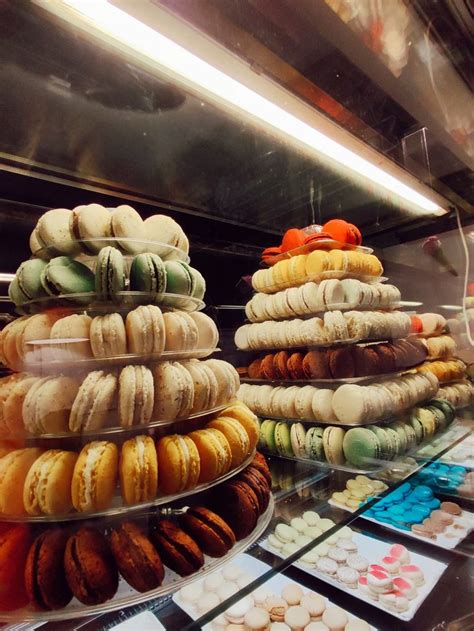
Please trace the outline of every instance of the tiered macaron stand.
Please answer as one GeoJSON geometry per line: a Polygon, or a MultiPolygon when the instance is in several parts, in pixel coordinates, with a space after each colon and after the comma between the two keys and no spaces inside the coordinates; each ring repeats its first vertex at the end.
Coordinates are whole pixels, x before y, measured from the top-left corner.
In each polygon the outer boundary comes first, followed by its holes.
{"type": "MultiPolygon", "coordinates": [[[[250,464],[256,454],[254,449],[238,466],[212,481],[198,484],[193,488],[169,495],[158,491],[157,497],[151,501],[127,506],[117,486],[111,504],[105,509],[92,512],[69,512],[64,514],[16,515],[0,514],[0,521],[6,523],[22,523],[30,525],[33,538],[47,528],[66,527],[72,533],[83,524],[97,528],[106,534],[124,520],[133,520],[147,533],[161,516],[178,516],[184,512],[191,496],[197,505],[196,496],[237,475],[250,464]]],[[[30,605],[23,608],[0,612],[0,621],[38,621],[61,620],[110,611],[136,604],[155,598],[164,597],[191,582],[213,571],[250,546],[261,537],[272,517],[275,502],[271,496],[268,507],[259,518],[256,526],[249,536],[239,541],[222,557],[212,558],[204,555],[205,563],[196,573],[181,577],[165,565],[165,578],[158,588],[142,593],[135,590],[120,576],[117,592],[112,598],[95,605],[85,605],[74,597],[64,608],[53,610],[40,610],[30,605]]],[[[113,408],[105,427],[77,432],[70,431],[29,434],[23,428],[16,433],[9,431],[0,436],[0,441],[14,441],[19,448],[35,446],[44,449],[62,449],[80,451],[85,444],[93,440],[107,440],[121,446],[124,441],[136,435],[146,435],[156,439],[168,434],[186,433],[203,427],[231,402],[234,397],[229,400],[221,400],[217,406],[178,418],[152,420],[146,424],[121,427],[117,418],[117,407],[113,408]]],[[[207,358],[219,348],[199,348],[183,351],[164,351],[160,353],[142,355],[130,353],[109,357],[68,358],[54,353],[55,345],[74,350],[74,343],[84,343],[85,339],[63,339],[57,340],[31,340],[31,347],[52,351],[39,361],[26,363],[22,368],[31,376],[38,377],[67,374],[85,375],[94,369],[116,371],[130,364],[139,364],[150,367],[162,362],[207,358]]],[[[125,319],[127,313],[139,305],[157,304],[163,312],[181,310],[192,312],[205,307],[203,300],[187,296],[163,293],[151,295],[147,292],[131,292],[126,290],[110,298],[99,298],[93,293],[40,298],[21,305],[17,310],[22,315],[42,313],[59,308],[68,314],[77,313],[93,316],[119,312],[125,319]]],[[[147,252],[149,245],[169,252],[174,260],[189,262],[189,257],[182,251],[169,245],[155,242],[140,242],[141,252],[147,252]]],[[[94,271],[96,256],[79,255],[79,259],[94,271]]],[[[112,239],[104,239],[109,246],[121,247],[112,239]]]]}

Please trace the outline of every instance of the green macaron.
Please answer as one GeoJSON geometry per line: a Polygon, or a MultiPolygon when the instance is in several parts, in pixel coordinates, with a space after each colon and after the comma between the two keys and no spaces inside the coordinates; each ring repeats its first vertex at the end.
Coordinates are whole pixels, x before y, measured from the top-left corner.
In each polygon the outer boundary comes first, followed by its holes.
{"type": "Polygon", "coordinates": [[[390,460],[394,457],[395,453],[395,447],[391,439],[385,430],[377,425],[371,425],[366,428],[374,433],[379,441],[381,458],[386,460],[390,460]]]}
{"type": "Polygon", "coordinates": [[[403,424],[403,428],[405,432],[407,439],[407,450],[411,450],[412,448],[416,446],[417,442],[416,432],[412,426],[408,421],[403,424]]]}
{"type": "Polygon", "coordinates": [[[77,261],[66,256],[62,256],[51,259],[44,269],[41,275],[41,283],[45,291],[50,295],[55,296],[69,294],[89,293],[94,291],[94,275],[90,269],[85,265],[77,261]]]}
{"type": "Polygon", "coordinates": [[[276,449],[280,455],[285,456],[294,456],[293,451],[291,446],[290,429],[289,424],[282,422],[278,422],[275,427],[274,434],[276,449]]]}
{"type": "Polygon", "coordinates": [[[267,449],[272,452],[276,452],[275,435],[275,431],[276,421],[272,420],[265,420],[261,422],[260,429],[260,440],[262,447],[267,449]]]}
{"type": "Polygon", "coordinates": [[[416,443],[419,444],[423,442],[424,436],[424,431],[423,426],[420,420],[415,412],[412,412],[409,422],[412,428],[414,429],[416,437],[416,443]]]}
{"type": "Polygon", "coordinates": [[[426,405],[426,409],[430,411],[433,415],[435,422],[436,429],[436,433],[437,433],[447,428],[447,422],[445,414],[443,410],[436,406],[432,405],[426,405]]]}
{"type": "Polygon", "coordinates": [[[16,306],[20,306],[25,303],[29,301],[29,297],[24,294],[19,286],[18,279],[16,275],[11,282],[8,289],[8,294],[10,299],[16,306]]]}
{"type": "Polygon", "coordinates": [[[158,255],[151,253],[143,253],[134,257],[130,271],[130,289],[133,291],[140,291],[160,294],[166,291],[166,269],[162,260],[158,255]]]}
{"type": "Polygon", "coordinates": [[[101,249],[97,257],[95,276],[95,290],[99,298],[104,299],[112,298],[125,289],[125,271],[123,255],[117,248],[108,246],[101,249]]]}
{"type": "Polygon", "coordinates": [[[168,293],[184,296],[191,296],[194,288],[193,278],[188,265],[181,261],[170,260],[172,261],[165,261],[164,263],[166,271],[166,285],[168,293]]]}
{"type": "Polygon", "coordinates": [[[380,444],[375,433],[366,428],[351,428],[345,434],[343,442],[343,448],[345,456],[348,462],[357,467],[367,467],[373,465],[375,461],[379,460],[381,455],[381,449],[380,444]]]}
{"type": "Polygon", "coordinates": [[[454,419],[456,414],[456,410],[454,406],[448,401],[441,399],[433,399],[429,401],[429,405],[437,408],[441,410],[445,415],[446,425],[449,425],[454,419]]]}
{"type": "Polygon", "coordinates": [[[394,449],[394,458],[396,458],[402,454],[402,441],[399,434],[396,430],[389,426],[384,426],[384,428],[390,438],[391,438],[394,449]]]}
{"type": "Polygon", "coordinates": [[[324,462],[325,458],[323,440],[323,428],[319,427],[312,427],[306,432],[305,445],[306,456],[311,459],[320,461],[324,462]]]}
{"type": "Polygon", "coordinates": [[[401,422],[393,422],[388,426],[397,432],[400,442],[400,454],[406,453],[408,443],[407,442],[407,437],[401,422]]]}
{"type": "Polygon", "coordinates": [[[41,276],[47,265],[47,262],[41,259],[33,258],[22,263],[16,273],[16,278],[18,283],[18,287],[21,293],[26,296],[28,300],[34,300],[34,299],[46,296],[47,294],[41,283],[41,276]]]}

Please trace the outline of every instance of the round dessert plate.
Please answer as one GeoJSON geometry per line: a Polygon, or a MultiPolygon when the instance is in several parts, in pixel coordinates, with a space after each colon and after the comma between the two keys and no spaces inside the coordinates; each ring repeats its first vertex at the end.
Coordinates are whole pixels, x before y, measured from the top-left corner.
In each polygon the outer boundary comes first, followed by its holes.
{"type": "Polygon", "coordinates": [[[270,502],[265,512],[259,517],[256,527],[248,537],[237,542],[225,556],[218,558],[212,558],[205,555],[205,564],[199,571],[189,576],[181,577],[166,567],[164,583],[157,589],[142,593],[136,591],[120,577],[118,591],[110,601],[93,606],[87,606],[74,599],[63,609],[52,611],[39,611],[29,608],[25,608],[9,612],[0,612],[0,621],[5,622],[9,621],[24,622],[43,622],[55,620],[63,620],[87,616],[94,614],[101,614],[139,604],[149,600],[166,596],[177,591],[186,585],[203,578],[226,564],[232,559],[246,550],[260,539],[265,532],[272,519],[274,510],[274,499],[270,495],[270,502]]]}
{"type": "Polygon", "coordinates": [[[162,308],[170,310],[176,309],[191,312],[203,309],[206,304],[201,300],[193,297],[169,293],[160,293],[133,291],[120,291],[109,300],[103,300],[94,292],[88,292],[44,297],[26,302],[16,308],[17,312],[22,315],[37,314],[55,308],[67,310],[71,313],[81,312],[98,315],[108,313],[112,309],[116,312],[121,312],[125,313],[140,305],[154,304],[162,308]]]}
{"type": "Polygon", "coordinates": [[[363,468],[357,468],[349,464],[341,465],[333,464],[328,462],[310,459],[308,458],[300,458],[293,456],[286,456],[269,451],[260,447],[258,451],[268,456],[276,457],[295,462],[303,463],[307,465],[311,465],[317,468],[327,469],[351,473],[366,474],[372,473],[384,470],[393,461],[381,461],[379,460],[367,461],[367,466],[363,468]]]}
{"type": "Polygon", "coordinates": [[[43,361],[28,361],[28,351],[22,367],[25,372],[37,374],[56,374],[60,372],[72,372],[102,370],[129,365],[146,364],[153,364],[170,361],[193,359],[202,359],[222,350],[218,348],[201,348],[177,351],[165,351],[161,353],[143,354],[134,354],[130,353],[103,358],[95,357],[85,358],[80,356],[79,351],[75,357],[74,344],[88,342],[90,338],[59,339],[33,340],[27,343],[34,351],[34,357],[41,355],[43,361]]]}
{"type": "MultiPolygon", "coordinates": [[[[130,238],[102,237],[98,237],[90,240],[86,239],[72,240],[68,242],[67,251],[71,250],[71,243],[76,245],[79,252],[74,258],[75,258],[86,264],[90,261],[94,261],[97,257],[92,253],[97,252],[104,247],[111,246],[116,248],[123,252],[126,259],[132,259],[136,254],[148,252],[154,252],[159,253],[160,257],[164,260],[170,259],[179,260],[189,263],[189,257],[183,250],[168,244],[160,242],[130,238]],[[121,244],[130,244],[135,254],[130,254],[121,244]]],[[[58,250],[58,247],[49,246],[36,250],[32,255],[41,258],[53,258],[61,255],[58,250]]]]}
{"type": "Polygon", "coordinates": [[[74,512],[58,515],[12,515],[0,514],[1,521],[7,522],[36,523],[48,523],[78,521],[85,521],[92,518],[122,516],[131,514],[165,504],[169,504],[175,501],[207,490],[233,477],[239,473],[251,463],[255,456],[255,449],[239,466],[231,470],[224,475],[216,479],[206,483],[202,483],[191,489],[172,495],[162,495],[149,502],[129,506],[122,503],[122,498],[117,488],[111,507],[105,510],[93,512],[74,512]]]}
{"type": "MultiPolygon", "coordinates": [[[[6,432],[0,431],[0,440],[23,440],[33,446],[39,440],[44,441],[48,440],[57,442],[69,440],[70,441],[81,439],[81,445],[83,438],[92,439],[121,437],[128,438],[133,435],[147,433],[151,430],[167,427],[185,422],[191,424],[191,422],[220,412],[230,405],[230,401],[219,406],[180,418],[153,421],[147,424],[135,425],[124,427],[119,426],[107,427],[77,432],[45,433],[36,435],[10,431],[6,432]]],[[[112,409],[111,414],[117,415],[117,409],[112,409]]],[[[192,431],[188,426],[187,431],[192,431]]]]}
{"type": "Polygon", "coordinates": [[[342,242],[329,238],[317,239],[301,246],[274,256],[265,257],[265,263],[269,266],[273,266],[278,262],[298,255],[307,254],[315,250],[331,250],[335,249],[344,250],[351,250],[366,254],[372,254],[374,249],[364,246],[358,246],[342,242]]]}
{"type": "Polygon", "coordinates": [[[299,282],[295,282],[287,287],[275,286],[269,285],[266,293],[271,294],[275,293],[289,287],[297,287],[309,282],[319,283],[324,280],[333,279],[343,280],[344,279],[355,279],[368,284],[383,283],[387,281],[389,277],[359,274],[343,270],[330,270],[316,274],[311,274],[306,276],[299,282]]]}
{"type": "Polygon", "coordinates": [[[254,379],[247,377],[241,377],[241,383],[246,383],[256,385],[289,386],[296,385],[300,386],[311,385],[325,385],[323,386],[330,389],[332,385],[336,388],[345,383],[354,384],[363,384],[381,381],[401,376],[403,372],[396,372],[392,373],[380,374],[376,375],[347,378],[315,379],[293,380],[280,380],[254,379]]]}

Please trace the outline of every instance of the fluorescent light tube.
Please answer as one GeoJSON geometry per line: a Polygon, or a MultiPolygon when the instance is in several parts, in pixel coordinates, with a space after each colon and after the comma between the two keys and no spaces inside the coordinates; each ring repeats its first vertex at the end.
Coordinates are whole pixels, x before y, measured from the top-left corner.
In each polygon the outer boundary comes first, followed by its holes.
{"type": "Polygon", "coordinates": [[[0,282],[7,282],[9,283],[15,278],[15,274],[11,273],[0,273],[0,282]]]}
{"type": "Polygon", "coordinates": [[[240,110],[294,139],[319,154],[323,154],[352,171],[405,200],[423,212],[441,214],[446,212],[441,206],[392,175],[281,107],[220,70],[164,35],[148,26],[105,0],[37,0],[43,7],[64,17],[64,11],[58,10],[61,4],[72,9],[75,17],[87,22],[86,26],[98,28],[102,33],[170,71],[175,75],[240,110]]]}

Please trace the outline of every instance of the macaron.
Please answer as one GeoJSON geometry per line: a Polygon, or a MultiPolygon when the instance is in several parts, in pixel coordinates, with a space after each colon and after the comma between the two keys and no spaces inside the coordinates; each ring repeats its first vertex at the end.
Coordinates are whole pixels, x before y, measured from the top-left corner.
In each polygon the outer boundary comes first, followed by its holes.
{"type": "Polygon", "coordinates": [[[203,411],[215,408],[218,396],[218,383],[215,374],[207,364],[198,360],[192,360],[181,363],[189,373],[193,381],[194,387],[194,395],[192,407],[190,411],[190,416],[203,411]]]}
{"type": "Polygon", "coordinates": [[[158,474],[159,488],[162,493],[169,495],[193,488],[197,485],[200,475],[200,457],[199,452],[193,440],[186,435],[173,434],[165,436],[158,440],[156,447],[158,466],[158,474]]]}
{"type": "Polygon", "coordinates": [[[125,325],[123,318],[119,313],[111,313],[101,316],[97,316],[93,318],[90,326],[90,345],[93,356],[97,358],[116,357],[127,353],[127,341],[125,325]]]}
{"type": "Polygon", "coordinates": [[[42,450],[38,448],[26,448],[12,451],[0,459],[0,513],[14,515],[25,515],[26,511],[23,500],[23,491],[26,478],[30,469],[33,464],[42,454],[42,450]]]}
{"type": "Polygon", "coordinates": [[[346,459],[352,464],[358,467],[365,468],[369,467],[375,461],[379,459],[381,454],[381,450],[379,442],[375,433],[366,428],[351,428],[345,433],[343,444],[343,448],[346,459]]]}
{"type": "Polygon", "coordinates": [[[80,512],[100,511],[107,509],[111,504],[115,491],[118,469],[118,450],[116,444],[106,441],[94,441],[84,446],[81,451],[74,467],[71,489],[73,507],[80,512]]]}
{"type": "Polygon", "coordinates": [[[159,307],[154,305],[142,305],[128,313],[125,323],[126,332],[129,352],[142,355],[151,354],[160,354],[165,350],[166,336],[163,315],[159,307]]]}
{"type": "Polygon", "coordinates": [[[257,523],[259,512],[259,506],[258,499],[251,487],[243,481],[239,480],[232,480],[219,486],[213,495],[211,509],[222,517],[232,529],[235,535],[237,540],[245,539],[254,529],[257,523]]]}
{"type": "Polygon", "coordinates": [[[29,550],[25,568],[25,587],[31,603],[37,608],[44,611],[62,609],[72,600],[72,593],[67,581],[63,562],[68,535],[66,530],[58,528],[53,528],[45,531],[36,538],[29,550]]]}
{"type": "Polygon", "coordinates": [[[230,470],[232,461],[232,452],[228,441],[225,435],[217,429],[208,427],[209,428],[192,431],[187,435],[195,444],[199,454],[201,464],[199,476],[199,482],[202,483],[211,481],[225,474],[230,470]]]}
{"type": "Polygon", "coordinates": [[[132,505],[144,502],[150,502],[156,497],[158,485],[158,465],[156,448],[153,439],[149,436],[136,436],[123,443],[121,450],[119,466],[120,485],[123,500],[125,504],[132,505]]]}
{"type": "Polygon", "coordinates": [[[224,409],[222,413],[224,416],[236,419],[244,428],[247,433],[249,441],[249,453],[253,452],[257,444],[259,437],[259,433],[258,420],[255,414],[244,404],[238,401],[237,403],[224,409]]]}
{"type": "Polygon", "coordinates": [[[130,270],[130,291],[136,291],[147,292],[155,294],[160,294],[166,291],[166,270],[163,261],[157,254],[149,253],[142,253],[134,257],[130,270]]]}
{"type": "Polygon", "coordinates": [[[180,261],[173,260],[164,262],[166,273],[166,284],[167,292],[171,294],[175,294],[183,296],[191,296],[195,288],[193,276],[188,265],[180,261]]]}
{"type": "MultiPolygon", "coordinates": [[[[85,265],[66,256],[61,256],[52,259],[43,270],[41,274],[41,283],[47,294],[53,296],[88,293],[93,292],[95,288],[94,275],[90,269],[85,265]]],[[[78,302],[89,301],[89,298],[85,298],[80,295],[75,298],[78,302]]],[[[73,295],[70,299],[74,299],[73,295]]]]}
{"type": "Polygon", "coordinates": [[[196,348],[198,344],[198,338],[199,334],[197,325],[192,317],[184,311],[178,311],[174,312],[164,312],[163,317],[165,332],[165,351],[175,352],[192,350],[196,348]]]}
{"type": "Polygon", "coordinates": [[[305,428],[302,423],[292,423],[290,430],[290,438],[291,446],[294,456],[298,458],[302,458],[306,457],[306,432],[305,428]]]}
{"type": "Polygon", "coordinates": [[[158,588],[162,583],[165,575],[164,568],[160,557],[155,547],[151,541],[133,521],[124,521],[117,527],[113,529],[109,538],[111,550],[120,573],[131,587],[141,593],[158,588]]]}
{"type": "Polygon", "coordinates": [[[290,428],[288,423],[282,422],[278,422],[275,427],[274,434],[275,446],[278,453],[283,456],[293,456],[293,450],[291,444],[290,428]]]}
{"type": "Polygon", "coordinates": [[[178,255],[173,248],[177,248],[186,256],[189,251],[189,241],[180,225],[170,217],[162,214],[157,214],[149,217],[144,220],[144,227],[146,239],[153,243],[148,243],[146,248],[164,258],[169,259],[178,258],[178,255]]]}
{"type": "Polygon", "coordinates": [[[70,223],[71,215],[71,211],[63,208],[58,208],[49,210],[38,219],[36,227],[34,231],[36,243],[43,248],[48,247],[53,255],[61,254],[74,255],[79,252],[79,247],[75,242],[75,236],[72,231],[70,223]]]}
{"type": "Polygon", "coordinates": [[[112,598],[116,593],[118,586],[118,573],[114,558],[106,538],[100,531],[84,525],[74,534],[67,541],[64,557],[64,565],[67,582],[74,596],[82,603],[88,605],[95,605],[100,604],[112,598]]]}
{"type": "Polygon", "coordinates": [[[16,610],[27,605],[29,600],[28,588],[25,584],[25,567],[31,543],[31,531],[28,524],[14,524],[3,522],[0,525],[0,584],[2,588],[0,592],[0,612],[16,610]]]}
{"type": "Polygon", "coordinates": [[[187,511],[180,517],[180,524],[183,530],[189,534],[197,543],[204,553],[212,557],[222,557],[235,545],[236,541],[234,533],[228,524],[218,515],[209,509],[204,507],[196,506],[198,507],[189,507],[187,511]]]}
{"type": "Polygon", "coordinates": [[[317,427],[312,427],[307,430],[305,440],[305,447],[306,457],[314,460],[321,461],[325,461],[325,456],[323,439],[323,435],[324,431],[323,428],[317,427]]]}
{"type": "Polygon", "coordinates": [[[107,246],[101,249],[97,257],[95,273],[95,290],[99,299],[103,300],[114,299],[118,293],[124,291],[125,287],[125,272],[123,256],[121,252],[115,247],[107,246]]]}
{"type": "Polygon", "coordinates": [[[192,574],[200,569],[204,564],[204,558],[201,550],[193,538],[176,525],[173,521],[166,519],[162,519],[157,523],[156,528],[152,533],[153,542],[166,566],[181,576],[186,576],[192,574]]]}
{"type": "Polygon", "coordinates": [[[198,330],[198,336],[197,349],[216,349],[219,339],[219,333],[216,324],[213,319],[206,314],[199,311],[195,311],[188,314],[194,321],[198,330]]]}
{"type": "Polygon", "coordinates": [[[189,371],[183,365],[178,362],[163,362],[153,366],[153,373],[155,385],[155,398],[153,410],[153,420],[172,420],[178,418],[183,418],[187,416],[192,408],[194,396],[194,382],[189,371]]]}
{"type": "Polygon", "coordinates": [[[126,252],[132,254],[139,253],[143,251],[144,246],[143,242],[146,238],[144,223],[137,211],[128,205],[120,205],[112,210],[111,215],[111,224],[113,236],[117,238],[117,242],[121,249],[126,252]]]}
{"type": "Polygon", "coordinates": [[[324,453],[327,461],[332,464],[342,465],[345,461],[345,454],[343,450],[343,441],[345,437],[345,432],[343,428],[339,427],[329,426],[324,429],[323,434],[323,443],[324,453]]]}
{"type": "Polygon", "coordinates": [[[25,480],[23,491],[23,502],[28,515],[59,515],[68,513],[72,508],[71,485],[74,469],[78,455],[74,452],[56,449],[52,449],[43,453],[32,465],[25,480]]]}
{"type": "Polygon", "coordinates": [[[94,254],[98,252],[104,245],[105,239],[109,239],[112,235],[111,216],[111,212],[103,206],[96,203],[85,205],[81,205],[76,207],[71,211],[69,219],[69,226],[71,231],[76,239],[81,241],[80,246],[82,250],[94,254]]]}
{"type": "Polygon", "coordinates": [[[207,428],[211,428],[219,430],[224,435],[228,442],[231,453],[231,468],[233,469],[237,467],[243,462],[247,455],[249,450],[249,441],[247,433],[240,423],[234,419],[223,416],[219,416],[218,418],[213,420],[206,425],[207,428]]]}
{"type": "Polygon", "coordinates": [[[118,413],[120,424],[123,427],[148,424],[152,418],[154,402],[154,384],[153,375],[150,369],[145,366],[135,365],[131,365],[123,368],[120,373],[119,378],[118,413]]]}
{"type": "Polygon", "coordinates": [[[73,402],[69,417],[69,428],[71,432],[79,432],[97,429],[107,426],[116,396],[117,388],[117,378],[115,374],[111,373],[107,373],[99,370],[89,373],[80,386],[73,402]]]}
{"type": "Polygon", "coordinates": [[[41,276],[47,265],[46,262],[38,258],[34,258],[22,263],[16,272],[16,279],[20,296],[25,298],[16,304],[18,304],[46,296],[47,294],[41,283],[41,276]]]}

